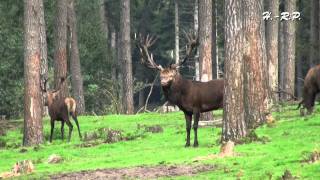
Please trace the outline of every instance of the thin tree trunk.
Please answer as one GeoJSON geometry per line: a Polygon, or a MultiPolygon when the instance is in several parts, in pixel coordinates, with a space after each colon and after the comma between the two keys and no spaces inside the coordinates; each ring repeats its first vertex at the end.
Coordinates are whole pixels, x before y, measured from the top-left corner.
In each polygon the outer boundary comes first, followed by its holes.
{"type": "Polygon", "coordinates": [[[85,105],[83,87],[83,81],[81,73],[81,67],[79,53],[78,45],[77,30],[76,15],[74,5],[75,1],[73,0],[69,0],[68,5],[68,20],[70,36],[71,50],[70,66],[72,81],[73,97],[75,98],[77,106],[76,107],[77,113],[82,114],[85,112],[85,105]]]}
{"type": "MultiPolygon", "coordinates": [[[[284,58],[285,62],[284,79],[284,91],[289,92],[287,93],[294,94],[295,92],[295,25],[296,21],[293,21],[289,20],[284,22],[284,39],[285,49],[284,58]]],[[[285,11],[288,12],[292,12],[296,11],[296,0],[291,0],[289,1],[285,1],[285,11]]],[[[286,100],[290,100],[291,96],[287,94],[284,95],[285,99],[286,100]]]]}
{"type": "Polygon", "coordinates": [[[24,66],[24,80],[25,84],[24,93],[24,124],[23,145],[26,146],[36,145],[44,142],[42,119],[42,107],[40,83],[41,58],[40,37],[40,25],[39,16],[40,4],[42,4],[42,0],[24,0],[24,66]]]}
{"type": "Polygon", "coordinates": [[[244,58],[244,95],[245,117],[248,129],[254,129],[259,125],[265,122],[268,101],[267,82],[268,77],[266,71],[266,65],[263,63],[266,62],[266,54],[264,34],[264,21],[261,20],[261,15],[263,10],[263,6],[262,0],[253,1],[249,0],[244,0],[243,4],[244,16],[245,39],[244,58]]]}
{"type": "Polygon", "coordinates": [[[133,92],[133,88],[132,67],[131,49],[130,36],[130,0],[121,0],[120,3],[121,8],[120,19],[120,31],[121,61],[123,64],[123,74],[124,96],[124,102],[123,104],[125,111],[126,114],[133,114],[134,112],[133,92]]]}
{"type": "MultiPolygon", "coordinates": [[[[278,88],[282,90],[284,89],[284,80],[285,62],[284,56],[285,52],[284,31],[284,22],[280,22],[279,27],[279,34],[278,38],[279,46],[279,53],[278,51],[279,57],[279,71],[278,75],[279,79],[279,83],[278,88]]],[[[281,101],[284,100],[284,94],[280,94],[279,96],[281,101]]]]}
{"type": "MultiPolygon", "coordinates": [[[[279,25],[279,21],[267,21],[266,32],[266,46],[267,52],[268,70],[269,80],[268,78],[269,84],[269,89],[271,93],[277,91],[279,82],[278,81],[278,71],[279,67],[278,58],[278,37],[279,25]]],[[[267,9],[271,12],[273,16],[279,16],[279,0],[269,0],[268,3],[267,9]]],[[[277,101],[278,101],[278,95],[275,93],[273,93],[272,100],[272,104],[277,101]]]]}
{"type": "MultiPolygon", "coordinates": [[[[106,6],[105,1],[106,0],[99,0],[100,2],[99,1],[100,5],[100,12],[101,26],[103,33],[104,31],[105,39],[108,40],[109,38],[109,33],[108,18],[107,14],[105,8],[106,10],[105,4],[106,6]]],[[[108,45],[107,48],[108,50],[108,45]]]]}
{"type": "Polygon", "coordinates": [[[216,5],[216,1],[218,0],[212,0],[212,63],[213,68],[212,71],[212,78],[214,79],[218,79],[219,77],[218,73],[219,71],[219,66],[217,52],[217,20],[216,5]]]}
{"type": "Polygon", "coordinates": [[[121,53],[120,40],[119,34],[117,34],[116,45],[117,63],[117,74],[118,82],[117,86],[119,89],[118,97],[119,101],[119,103],[121,107],[119,108],[121,113],[125,113],[124,104],[124,99],[123,95],[124,95],[123,71],[123,67],[124,69],[121,57],[121,53]]]}
{"type": "MultiPolygon", "coordinates": [[[[198,8],[198,0],[195,0],[194,3],[194,33],[197,37],[198,33],[199,27],[199,21],[198,16],[199,18],[198,13],[199,15],[198,8]]],[[[196,81],[200,81],[200,74],[199,57],[199,53],[198,49],[197,49],[195,57],[195,77],[196,81]]]]}
{"type": "Polygon", "coordinates": [[[178,64],[179,62],[179,1],[177,0],[175,0],[175,63],[178,64]]]}
{"type": "MultiPolygon", "coordinates": [[[[62,77],[66,77],[67,75],[67,4],[66,0],[57,0],[56,7],[56,14],[54,33],[54,48],[55,46],[54,55],[54,80],[55,88],[58,88],[62,77]]],[[[62,84],[60,93],[60,97],[67,97],[68,95],[68,89],[67,82],[66,82],[62,84]]]]}
{"type": "Polygon", "coordinates": [[[222,134],[222,145],[220,154],[224,156],[233,154],[233,146],[228,146],[228,144],[233,144],[237,140],[241,138],[246,136],[247,133],[244,115],[244,105],[243,88],[244,90],[243,81],[243,44],[244,40],[243,27],[242,21],[243,15],[241,1],[226,0],[224,5],[225,21],[225,78],[224,101],[223,121],[222,134]]]}
{"type": "MultiPolygon", "coordinates": [[[[47,46],[47,42],[46,37],[47,39],[46,32],[46,26],[44,16],[44,10],[43,1],[41,0],[39,6],[40,4],[39,12],[40,12],[39,16],[40,28],[40,39],[41,57],[41,68],[40,72],[41,78],[41,84],[44,85],[44,80],[48,78],[48,65],[47,46]]],[[[46,105],[45,107],[45,93],[42,93],[42,104],[43,109],[42,111],[44,116],[48,115],[48,109],[46,105]]],[[[48,85],[48,83],[46,88],[49,89],[48,85]]]]}
{"type": "Polygon", "coordinates": [[[311,29],[310,38],[310,53],[309,66],[310,68],[320,63],[319,56],[320,55],[319,50],[319,10],[319,0],[312,0],[311,11],[311,24],[310,31],[311,29]]]}
{"type": "MultiPolygon", "coordinates": [[[[206,82],[212,80],[212,52],[211,54],[212,46],[212,0],[200,0],[198,1],[199,13],[199,45],[199,55],[200,75],[200,79],[202,82],[206,82]]],[[[206,113],[201,113],[200,118],[200,120],[213,120],[213,116],[211,111],[206,113]]]]}
{"type": "Polygon", "coordinates": [[[111,78],[115,88],[116,86],[117,88],[117,81],[116,83],[117,75],[117,57],[116,52],[117,54],[116,45],[116,33],[114,29],[115,28],[110,28],[112,29],[111,32],[110,44],[112,57],[111,56],[112,64],[111,62],[112,66],[111,78]]]}

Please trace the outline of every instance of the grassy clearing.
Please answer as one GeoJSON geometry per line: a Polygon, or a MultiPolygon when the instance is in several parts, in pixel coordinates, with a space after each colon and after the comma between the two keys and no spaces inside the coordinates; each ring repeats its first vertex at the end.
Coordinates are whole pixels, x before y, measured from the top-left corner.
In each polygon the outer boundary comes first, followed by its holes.
{"type": "MultiPolygon", "coordinates": [[[[100,116],[84,116],[79,118],[82,133],[96,131],[100,128],[109,128],[122,131],[123,136],[130,136],[138,134],[133,140],[119,142],[111,144],[101,143],[91,147],[78,147],[83,143],[79,139],[75,129],[70,143],[60,140],[60,126],[57,122],[53,144],[47,142],[38,148],[31,147],[27,148],[27,152],[21,153],[22,146],[20,147],[22,136],[21,129],[11,130],[4,136],[0,137],[0,141],[6,141],[7,147],[0,150],[0,172],[8,171],[15,162],[27,159],[34,161],[36,171],[32,177],[42,177],[51,174],[101,168],[118,168],[139,166],[143,165],[152,166],[163,164],[167,165],[174,164],[212,164],[218,166],[216,170],[195,175],[193,179],[233,179],[239,177],[246,179],[277,179],[288,169],[295,176],[305,179],[320,179],[319,167],[319,162],[311,163],[301,163],[308,158],[311,152],[320,150],[320,136],[319,132],[320,124],[319,112],[306,118],[300,118],[298,110],[290,110],[294,107],[289,107],[278,113],[274,113],[274,117],[278,120],[272,127],[264,126],[256,130],[257,136],[266,138],[269,142],[256,142],[236,146],[236,151],[241,156],[228,158],[201,161],[195,162],[194,158],[219,152],[219,141],[222,128],[199,128],[199,148],[184,148],[185,140],[185,123],[183,113],[160,114],[154,113],[129,116],[120,115],[100,116]],[[137,128],[142,125],[160,125],[163,129],[162,133],[152,133],[142,132],[137,128]],[[64,160],[61,164],[48,164],[47,159],[52,154],[60,154],[64,160]]],[[[49,135],[49,124],[46,118],[45,123],[45,133],[47,140],[49,135]]],[[[185,176],[173,177],[179,179],[185,179],[185,176]]],[[[69,130],[65,127],[66,135],[69,130]]],[[[221,115],[221,110],[217,113],[221,115]]]]}

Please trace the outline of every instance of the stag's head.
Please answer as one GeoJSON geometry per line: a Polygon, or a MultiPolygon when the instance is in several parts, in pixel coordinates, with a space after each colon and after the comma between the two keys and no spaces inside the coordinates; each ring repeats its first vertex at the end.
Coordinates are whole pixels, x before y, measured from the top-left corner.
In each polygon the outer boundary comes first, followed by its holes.
{"type": "Polygon", "coordinates": [[[61,76],[60,81],[58,88],[54,90],[47,90],[47,83],[48,79],[44,79],[44,82],[42,87],[41,85],[41,89],[44,94],[44,100],[45,106],[49,106],[50,103],[51,105],[53,101],[57,98],[60,91],[61,87],[65,80],[65,79],[66,78],[62,77],[61,76]]]}
{"type": "Polygon", "coordinates": [[[160,71],[160,78],[161,86],[169,86],[175,79],[179,73],[179,69],[186,61],[191,55],[193,51],[197,46],[198,44],[198,40],[191,33],[189,34],[185,33],[188,42],[186,46],[186,55],[182,62],[181,62],[177,64],[172,64],[168,67],[163,68],[161,65],[156,64],[155,60],[154,62],[153,53],[149,54],[149,48],[156,42],[156,38],[148,35],[145,38],[140,35],[137,45],[140,51],[141,61],[141,63],[145,65],[146,67],[160,71]]]}

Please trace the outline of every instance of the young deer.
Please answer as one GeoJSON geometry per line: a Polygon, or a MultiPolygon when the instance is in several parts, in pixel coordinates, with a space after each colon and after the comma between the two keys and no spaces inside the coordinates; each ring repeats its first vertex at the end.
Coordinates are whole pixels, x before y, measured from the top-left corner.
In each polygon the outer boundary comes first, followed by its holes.
{"type": "Polygon", "coordinates": [[[45,94],[45,105],[48,106],[49,113],[51,125],[50,143],[51,142],[52,142],[53,131],[54,129],[55,121],[61,121],[61,134],[63,140],[64,138],[64,123],[68,124],[69,129],[69,133],[68,140],[70,142],[73,126],[71,122],[70,121],[69,115],[71,115],[75,122],[77,126],[80,139],[82,138],[76,112],[76,103],[74,99],[70,97],[59,97],[59,93],[62,85],[65,81],[65,78],[61,78],[60,83],[58,89],[49,91],[46,90],[47,79],[45,79],[43,88],[42,86],[41,88],[42,90],[45,94]]]}
{"type": "Polygon", "coordinates": [[[154,38],[148,36],[144,38],[140,36],[140,39],[137,45],[140,50],[141,60],[142,64],[146,65],[148,68],[155,69],[160,71],[160,79],[163,92],[165,97],[169,102],[178,106],[184,113],[186,121],[186,133],[187,131],[186,147],[190,146],[190,134],[192,119],[193,114],[194,116],[194,121],[193,125],[194,133],[194,147],[198,147],[198,141],[197,134],[198,124],[200,113],[218,109],[223,107],[224,80],[213,80],[206,82],[201,82],[184,79],[180,74],[178,68],[190,58],[192,51],[196,48],[198,44],[198,40],[191,35],[187,35],[188,44],[187,45],[187,51],[186,56],[182,62],[178,64],[173,64],[166,68],[164,68],[160,65],[157,65],[153,59],[153,55],[148,53],[148,48],[152,46],[155,42],[154,38]]]}

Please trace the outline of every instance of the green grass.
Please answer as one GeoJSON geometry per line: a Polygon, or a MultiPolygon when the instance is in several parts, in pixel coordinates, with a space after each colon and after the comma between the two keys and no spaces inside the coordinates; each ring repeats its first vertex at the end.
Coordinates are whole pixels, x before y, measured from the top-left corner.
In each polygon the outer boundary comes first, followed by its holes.
{"type": "MultiPolygon", "coordinates": [[[[184,148],[185,140],[185,123],[183,113],[160,114],[154,113],[142,114],[129,116],[121,115],[99,116],[86,116],[78,117],[82,133],[95,131],[100,128],[108,127],[113,129],[120,130],[125,134],[135,134],[138,125],[161,125],[164,129],[163,133],[147,133],[145,137],[129,141],[123,141],[111,144],[101,144],[91,147],[78,147],[81,143],[75,128],[70,143],[60,140],[60,123],[56,123],[55,136],[52,145],[46,141],[36,152],[31,146],[26,153],[19,152],[22,147],[14,147],[20,145],[22,140],[21,129],[9,131],[6,136],[0,138],[5,141],[9,147],[0,150],[0,172],[9,171],[14,163],[28,158],[34,162],[36,170],[32,177],[41,177],[58,173],[103,168],[114,168],[131,167],[144,165],[151,166],[162,164],[215,164],[218,168],[212,171],[201,173],[189,178],[198,179],[235,179],[240,171],[242,179],[268,179],[271,175],[273,179],[277,179],[288,169],[295,176],[305,179],[320,179],[319,167],[319,161],[311,164],[301,162],[309,153],[320,149],[320,112],[306,118],[300,117],[297,110],[290,110],[294,107],[287,107],[280,113],[273,113],[277,121],[273,127],[263,126],[256,130],[259,137],[266,136],[270,141],[266,143],[256,142],[236,146],[235,150],[241,156],[195,162],[194,158],[218,153],[220,148],[218,142],[220,138],[221,128],[199,128],[199,148],[184,148]],[[61,164],[48,164],[47,159],[52,154],[59,154],[65,159],[61,164]]],[[[45,119],[45,125],[44,132],[47,139],[49,135],[49,126],[48,119],[45,119]]],[[[185,179],[186,177],[180,176],[173,179],[185,179]]],[[[65,125],[65,134],[67,135],[68,129],[65,125]]],[[[221,110],[217,113],[221,116],[221,110]]]]}

